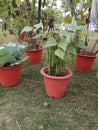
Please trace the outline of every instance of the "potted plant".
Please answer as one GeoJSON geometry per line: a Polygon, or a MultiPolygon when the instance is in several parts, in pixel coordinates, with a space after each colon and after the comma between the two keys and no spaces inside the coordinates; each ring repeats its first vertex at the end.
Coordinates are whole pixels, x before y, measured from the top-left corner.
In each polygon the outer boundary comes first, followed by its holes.
{"type": "Polygon", "coordinates": [[[5,87],[9,87],[17,85],[20,81],[21,72],[22,62],[27,59],[26,58],[24,55],[25,49],[26,51],[26,46],[24,45],[18,45],[15,43],[10,42],[9,44],[4,44],[0,45],[0,84],[5,87]]]}
{"type": "Polygon", "coordinates": [[[78,32],[83,29],[84,29],[84,26],[77,26],[74,17],[73,18],[71,24],[55,24],[54,26],[54,30],[52,30],[48,31],[46,35],[47,39],[45,46],[45,48],[48,50],[46,51],[47,55],[46,58],[48,66],[41,69],[41,71],[40,71],[44,78],[44,81],[46,92],[47,95],[54,98],[59,98],[63,96],[64,96],[70,78],[73,74],[73,72],[69,69],[65,67],[65,61],[67,57],[72,55],[76,55],[77,50],[79,45],[79,41],[78,32]]]}
{"type": "Polygon", "coordinates": [[[66,12],[69,11],[70,11],[70,15],[68,12],[68,14],[65,18],[65,22],[66,20],[69,24],[70,19],[74,16],[76,21],[78,25],[86,25],[85,28],[86,29],[82,31],[82,34],[79,33],[81,32],[77,32],[78,36],[77,34],[77,38],[78,40],[76,41],[78,45],[77,53],[76,58],[76,69],[83,72],[87,72],[90,71],[91,67],[92,68],[94,62],[97,55],[97,52],[92,52],[95,50],[91,49],[93,50],[88,50],[87,48],[88,42],[87,44],[88,40],[88,33],[87,35],[89,24],[90,13],[91,7],[91,1],[88,1],[84,2],[83,0],[79,1],[74,1],[70,0],[72,1],[66,1],[66,4],[64,4],[66,12]],[[88,13],[88,17],[87,16],[88,13]],[[88,12],[87,11],[88,9],[88,12]],[[82,43],[84,44],[81,44],[82,43]]]}
{"type": "Polygon", "coordinates": [[[39,24],[35,24],[34,27],[27,26],[23,28],[22,32],[20,33],[23,34],[24,32],[26,40],[28,44],[26,52],[26,54],[28,57],[27,61],[29,62],[27,63],[33,64],[37,64],[41,62],[42,58],[42,53],[43,47],[42,46],[43,38],[44,36],[42,26],[43,28],[42,23],[37,23],[39,24]],[[28,38],[28,33],[30,36],[29,40],[28,38]]]}
{"type": "Polygon", "coordinates": [[[94,48],[95,48],[98,41],[98,38],[90,51],[90,49],[83,48],[78,50],[80,51],[77,52],[76,59],[76,69],[81,72],[89,72],[92,68],[95,61],[96,57],[98,57],[98,51],[97,49],[94,53],[94,48]]]}

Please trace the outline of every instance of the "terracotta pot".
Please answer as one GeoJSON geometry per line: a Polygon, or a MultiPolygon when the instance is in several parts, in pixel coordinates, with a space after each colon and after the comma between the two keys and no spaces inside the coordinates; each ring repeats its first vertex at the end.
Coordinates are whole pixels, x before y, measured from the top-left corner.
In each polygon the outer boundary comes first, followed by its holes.
{"type": "Polygon", "coordinates": [[[60,77],[54,76],[53,76],[46,74],[46,72],[48,68],[46,67],[45,67],[41,69],[40,73],[43,75],[45,88],[46,94],[50,97],[55,98],[59,98],[63,97],[67,88],[68,83],[70,78],[73,74],[74,73],[70,70],[66,68],[66,69],[63,70],[68,73],[67,74],[66,76],[60,76],[62,77],[58,76],[60,77]]]}
{"type": "Polygon", "coordinates": [[[81,72],[89,72],[91,69],[97,56],[98,55],[92,56],[90,56],[81,54],[77,54],[76,57],[76,69],[81,72]]]}
{"type": "Polygon", "coordinates": [[[19,38],[22,42],[24,39],[25,35],[24,34],[20,34],[19,38]]]}
{"type": "Polygon", "coordinates": [[[22,41],[26,40],[29,41],[31,40],[31,38],[29,34],[23,34],[25,33],[21,34],[20,33],[19,39],[22,41]]]}
{"type": "Polygon", "coordinates": [[[20,64],[18,65],[6,67],[1,67],[0,70],[0,82],[2,86],[7,87],[15,86],[16,85],[20,82],[21,68],[22,65],[20,64]]]}
{"type": "Polygon", "coordinates": [[[27,58],[28,57],[27,61],[29,62],[27,63],[33,64],[37,64],[41,62],[42,60],[42,49],[43,49],[41,45],[41,48],[33,50],[27,50],[26,53],[27,58]]]}

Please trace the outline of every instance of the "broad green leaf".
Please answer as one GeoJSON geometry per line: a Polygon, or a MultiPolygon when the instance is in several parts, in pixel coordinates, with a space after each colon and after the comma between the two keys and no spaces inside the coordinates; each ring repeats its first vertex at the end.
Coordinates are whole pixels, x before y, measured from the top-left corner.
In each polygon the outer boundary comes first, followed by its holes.
{"type": "Polygon", "coordinates": [[[9,54],[15,57],[15,58],[19,58],[26,50],[26,46],[24,45],[17,45],[15,46],[6,46],[7,51],[8,49],[9,54]]]}
{"type": "Polygon", "coordinates": [[[29,26],[25,26],[21,32],[21,34],[25,32],[29,32],[32,31],[33,28],[29,26]]]}
{"type": "Polygon", "coordinates": [[[77,26],[75,27],[77,31],[78,30],[86,30],[87,29],[86,26],[82,25],[81,26],[77,26]]]}
{"type": "Polygon", "coordinates": [[[34,32],[35,32],[41,28],[43,27],[42,23],[37,23],[39,24],[35,24],[34,27],[34,32]]]}
{"type": "Polygon", "coordinates": [[[65,51],[66,51],[67,45],[66,39],[62,38],[64,39],[61,39],[58,45],[58,47],[59,47],[65,51]]]}
{"type": "Polygon", "coordinates": [[[75,33],[71,33],[67,36],[66,41],[67,43],[71,43],[75,41],[76,41],[76,34],[75,33]]]}
{"type": "Polygon", "coordinates": [[[67,46],[67,52],[72,53],[70,54],[76,55],[76,48],[70,45],[71,46],[67,46]]]}
{"type": "Polygon", "coordinates": [[[76,31],[75,25],[74,27],[72,24],[65,24],[66,28],[67,28],[72,31],[76,31]]]}
{"type": "Polygon", "coordinates": [[[9,64],[11,64],[17,62],[17,61],[14,56],[8,55],[4,55],[6,56],[2,56],[0,59],[0,65],[2,65],[2,66],[8,63],[9,64]]]}
{"type": "Polygon", "coordinates": [[[59,48],[55,51],[55,55],[59,57],[59,58],[63,60],[65,55],[65,53],[62,49],[59,48]]]}
{"type": "Polygon", "coordinates": [[[75,27],[71,24],[67,24],[69,23],[65,24],[65,27],[69,29],[69,30],[73,30],[74,28],[75,27]]]}
{"type": "Polygon", "coordinates": [[[18,47],[19,48],[23,50],[26,50],[27,46],[26,48],[26,45],[17,45],[18,47]]]}
{"type": "Polygon", "coordinates": [[[22,57],[22,59],[21,59],[16,62],[12,64],[11,65],[11,66],[19,64],[25,61],[28,57],[22,57]]]}
{"type": "Polygon", "coordinates": [[[17,45],[17,44],[13,42],[9,42],[6,46],[12,47],[16,47],[17,45]]]}
{"type": "Polygon", "coordinates": [[[6,49],[8,49],[9,54],[12,55],[16,53],[18,49],[17,45],[16,47],[7,46],[6,49]]]}
{"type": "Polygon", "coordinates": [[[77,24],[78,26],[83,25],[85,24],[85,20],[77,20],[77,24]]]}
{"type": "Polygon", "coordinates": [[[8,49],[7,51],[6,46],[0,46],[0,58],[5,55],[9,54],[8,49]]]}
{"type": "Polygon", "coordinates": [[[45,47],[50,47],[58,45],[57,44],[56,40],[54,39],[56,38],[50,37],[49,37],[45,45],[45,47]]]}
{"type": "Polygon", "coordinates": [[[76,4],[80,3],[80,0],[74,0],[75,5],[76,4]]]}
{"type": "Polygon", "coordinates": [[[85,48],[86,50],[87,46],[83,43],[79,43],[77,46],[80,48],[85,48]]]}
{"type": "Polygon", "coordinates": [[[61,26],[61,24],[56,24],[55,22],[54,27],[60,30],[61,26]]]}
{"type": "Polygon", "coordinates": [[[85,0],[88,2],[86,3],[91,3],[91,0],[85,0]]]}
{"type": "Polygon", "coordinates": [[[68,16],[64,17],[64,23],[71,23],[71,19],[70,15],[66,15],[68,16]]]}
{"type": "Polygon", "coordinates": [[[43,27],[42,23],[37,23],[39,24],[35,24],[34,27],[37,29],[41,28],[42,27],[43,27]]]}
{"type": "Polygon", "coordinates": [[[63,30],[62,33],[62,35],[67,37],[69,35],[73,34],[73,31],[67,30],[63,30]]]}
{"type": "MultiPolygon", "coordinates": [[[[86,9],[91,7],[91,2],[89,3],[83,3],[83,8],[85,8],[86,9]]],[[[89,1],[90,1],[91,0],[89,0],[89,1]]]]}
{"type": "Polygon", "coordinates": [[[14,57],[19,59],[21,55],[22,56],[26,50],[26,48],[17,48],[17,50],[13,55],[14,57]]]}

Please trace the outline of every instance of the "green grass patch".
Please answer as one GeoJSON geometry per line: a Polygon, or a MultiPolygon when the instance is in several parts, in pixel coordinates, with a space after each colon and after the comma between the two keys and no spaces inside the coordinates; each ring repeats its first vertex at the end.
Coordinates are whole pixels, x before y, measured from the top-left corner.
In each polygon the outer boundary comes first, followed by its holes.
{"type": "MultiPolygon", "coordinates": [[[[26,62],[25,61],[22,67],[21,80],[21,81],[17,86],[9,88],[4,88],[0,85],[0,130],[97,130],[98,128],[98,79],[96,76],[96,72],[98,72],[98,57],[96,60],[91,71],[87,73],[83,73],[79,72],[75,69],[75,63],[67,62],[66,63],[69,69],[73,70],[73,75],[69,82],[67,90],[64,96],[65,97],[63,97],[59,99],[55,99],[51,98],[46,95],[44,86],[43,82],[43,78],[40,73],[40,69],[44,66],[45,66],[44,57],[43,55],[43,58],[42,63],[35,65],[31,65],[26,62]],[[45,101],[49,105],[45,106],[44,105],[45,101]]],[[[74,59],[66,59],[71,61],[74,59]]]]}

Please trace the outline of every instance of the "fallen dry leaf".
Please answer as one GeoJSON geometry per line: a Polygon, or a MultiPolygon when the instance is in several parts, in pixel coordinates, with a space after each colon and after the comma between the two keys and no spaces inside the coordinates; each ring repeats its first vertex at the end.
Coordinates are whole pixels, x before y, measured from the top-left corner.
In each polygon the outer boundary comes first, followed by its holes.
{"type": "Polygon", "coordinates": [[[43,105],[45,107],[46,107],[50,104],[48,102],[44,102],[43,105]]]}
{"type": "Polygon", "coordinates": [[[44,129],[43,125],[40,125],[38,129],[39,130],[44,130],[44,129]]]}

